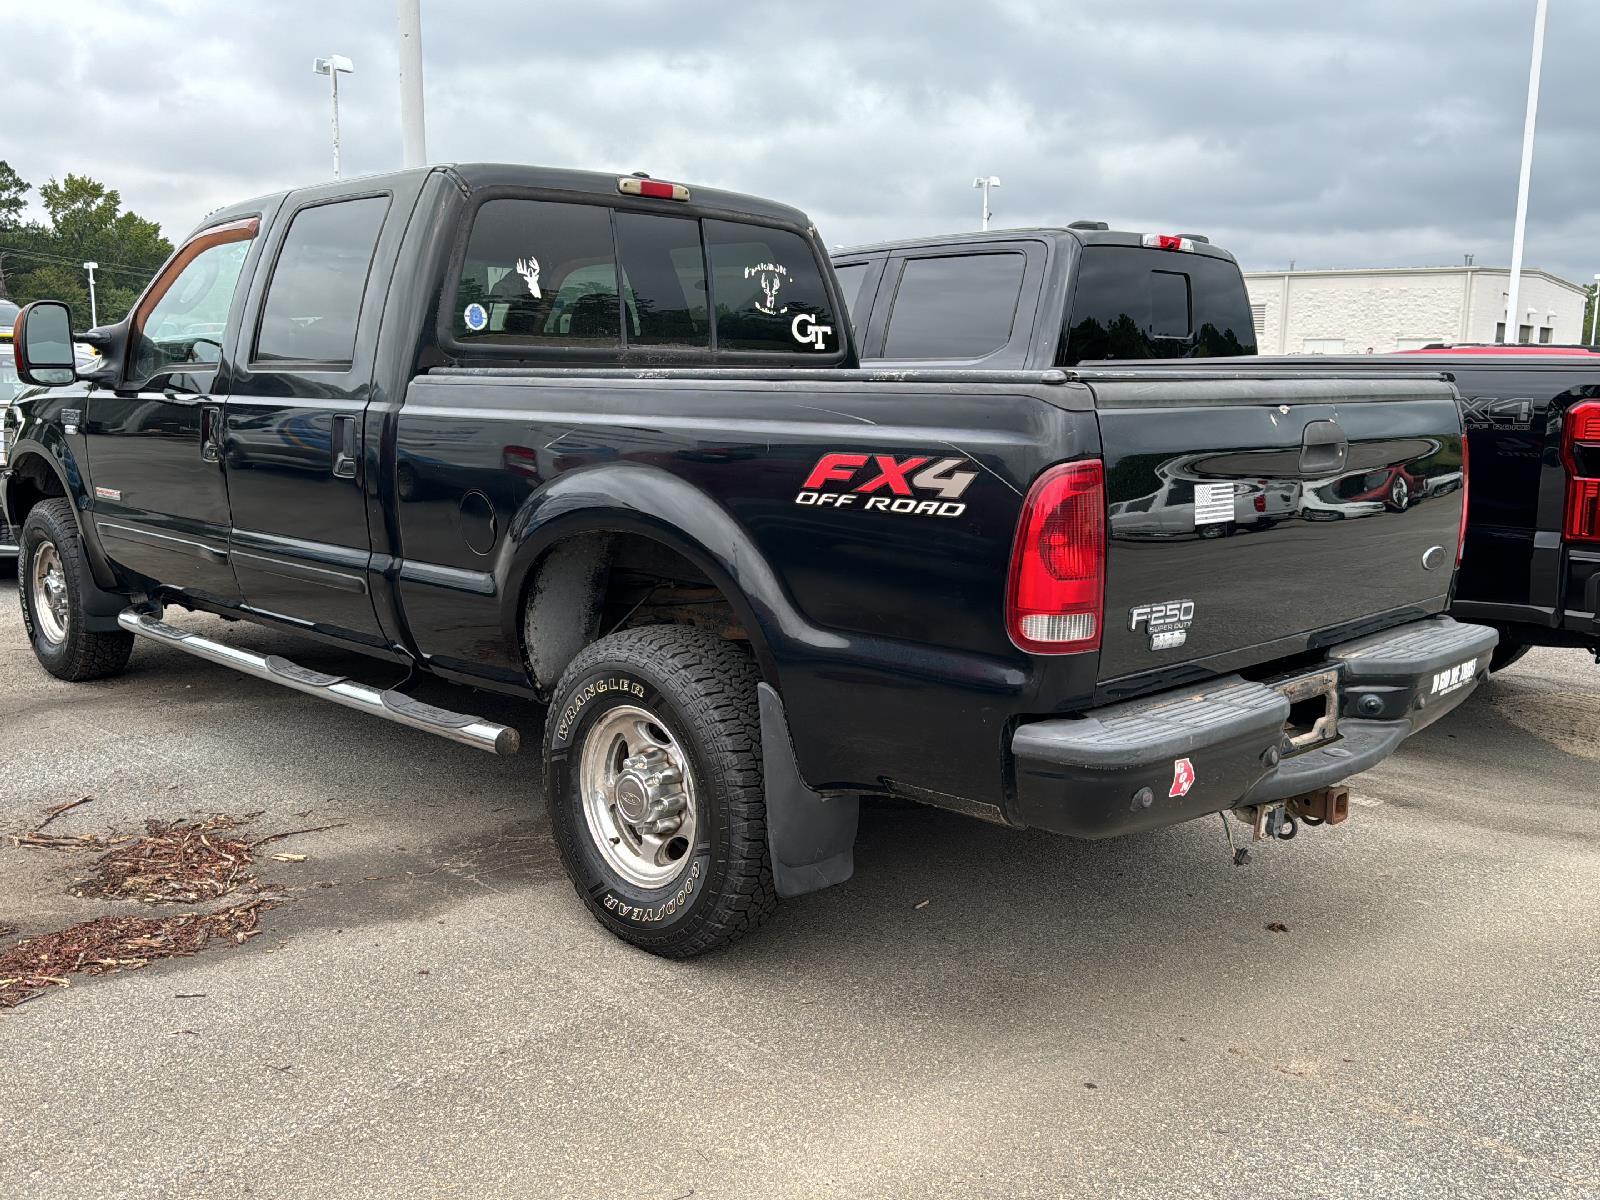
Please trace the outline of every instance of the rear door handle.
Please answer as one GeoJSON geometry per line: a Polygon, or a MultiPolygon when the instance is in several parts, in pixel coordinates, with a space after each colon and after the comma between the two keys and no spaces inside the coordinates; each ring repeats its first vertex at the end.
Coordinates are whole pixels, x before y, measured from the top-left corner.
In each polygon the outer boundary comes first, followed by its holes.
{"type": "Polygon", "coordinates": [[[221,462],[221,441],[222,411],[220,406],[208,404],[201,408],[200,417],[200,451],[202,460],[211,463],[221,462]]]}
{"type": "Polygon", "coordinates": [[[1324,475],[1337,473],[1343,470],[1348,450],[1348,442],[1344,432],[1337,422],[1332,420],[1317,420],[1307,424],[1304,431],[1300,456],[1300,470],[1306,475],[1324,475]]]}
{"type": "Polygon", "coordinates": [[[335,477],[353,479],[356,475],[356,418],[352,416],[335,416],[333,422],[332,457],[332,473],[335,477]]]}

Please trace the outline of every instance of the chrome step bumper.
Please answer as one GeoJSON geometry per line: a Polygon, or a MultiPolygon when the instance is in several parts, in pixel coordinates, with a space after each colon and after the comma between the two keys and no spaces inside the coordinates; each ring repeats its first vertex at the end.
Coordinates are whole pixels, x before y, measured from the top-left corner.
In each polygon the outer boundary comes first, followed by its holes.
{"type": "Polygon", "coordinates": [[[130,608],[118,615],[117,624],[127,632],[175,647],[195,656],[286,687],[495,754],[510,755],[520,748],[520,735],[515,729],[473,716],[435,707],[393,690],[382,690],[341,677],[308,669],[279,656],[264,656],[219,643],[130,608]]]}

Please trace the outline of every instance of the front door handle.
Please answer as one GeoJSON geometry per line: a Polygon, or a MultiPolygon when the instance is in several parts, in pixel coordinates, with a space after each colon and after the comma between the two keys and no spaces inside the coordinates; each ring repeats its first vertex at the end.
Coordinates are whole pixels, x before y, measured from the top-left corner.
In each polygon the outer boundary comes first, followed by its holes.
{"type": "Polygon", "coordinates": [[[356,418],[352,416],[335,416],[333,422],[332,455],[332,473],[335,477],[353,479],[356,475],[356,418]]]}
{"type": "Polygon", "coordinates": [[[201,408],[200,417],[200,451],[202,460],[209,463],[221,462],[221,443],[222,411],[220,406],[208,404],[201,408]]]}

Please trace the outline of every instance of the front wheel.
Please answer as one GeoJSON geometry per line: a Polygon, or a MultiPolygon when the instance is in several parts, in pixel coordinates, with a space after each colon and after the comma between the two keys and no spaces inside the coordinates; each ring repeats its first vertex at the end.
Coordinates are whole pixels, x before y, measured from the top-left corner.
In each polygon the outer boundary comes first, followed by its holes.
{"type": "Polygon", "coordinates": [[[687,958],[730,943],[762,924],[776,908],[776,898],[767,846],[755,664],[744,649],[705,631],[684,625],[634,628],[603,638],[580,653],[566,669],[550,703],[545,738],[547,800],[554,836],[577,892],[600,923],[625,941],[665,957],[687,958]]]}
{"type": "Polygon", "coordinates": [[[30,511],[22,527],[18,565],[18,587],[24,624],[37,658],[47,671],[61,679],[77,682],[117,675],[125,669],[133,647],[133,635],[120,631],[95,633],[87,628],[86,594],[95,587],[69,500],[59,498],[42,501],[30,511]]]}

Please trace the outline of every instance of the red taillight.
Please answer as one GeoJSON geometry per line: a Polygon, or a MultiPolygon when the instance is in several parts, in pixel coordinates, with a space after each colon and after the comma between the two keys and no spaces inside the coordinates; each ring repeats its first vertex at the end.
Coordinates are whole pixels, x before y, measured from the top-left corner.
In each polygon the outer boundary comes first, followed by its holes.
{"type": "Polygon", "coordinates": [[[618,188],[621,193],[651,198],[686,201],[690,198],[689,189],[683,185],[634,176],[629,176],[618,179],[618,188]]]}
{"type": "Polygon", "coordinates": [[[1007,603],[1007,630],[1014,644],[1027,652],[1053,654],[1077,653],[1098,650],[1101,644],[1106,540],[1103,466],[1099,460],[1085,460],[1053,466],[1038,477],[1024,501],[1012,552],[1007,603]]]}
{"type": "Polygon", "coordinates": [[[1195,248],[1194,243],[1191,239],[1175,235],[1149,233],[1142,236],[1142,245],[1146,248],[1153,248],[1167,250],[1192,252],[1195,248]]]}
{"type": "Polygon", "coordinates": [[[1455,564],[1458,569],[1462,562],[1468,525],[1468,509],[1470,485],[1470,451],[1468,435],[1464,430],[1461,441],[1461,473],[1462,477],[1461,496],[1461,505],[1458,528],[1458,543],[1455,564]]]}
{"type": "Polygon", "coordinates": [[[1575,405],[1563,415],[1562,460],[1568,475],[1566,506],[1563,536],[1567,541],[1600,542],[1600,477],[1585,473],[1600,469],[1600,401],[1588,400],[1575,405]]]}

